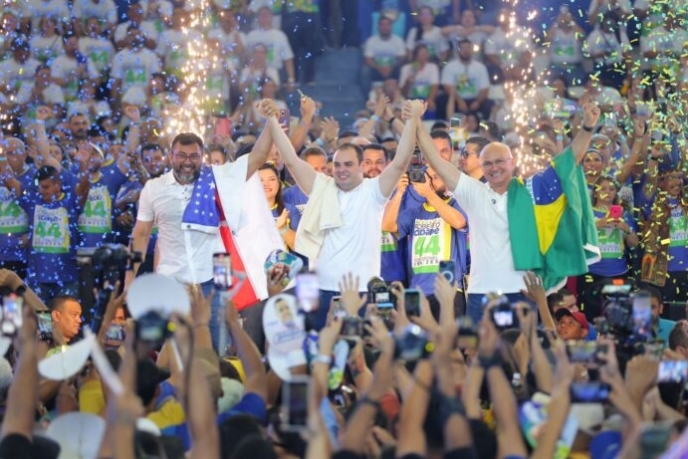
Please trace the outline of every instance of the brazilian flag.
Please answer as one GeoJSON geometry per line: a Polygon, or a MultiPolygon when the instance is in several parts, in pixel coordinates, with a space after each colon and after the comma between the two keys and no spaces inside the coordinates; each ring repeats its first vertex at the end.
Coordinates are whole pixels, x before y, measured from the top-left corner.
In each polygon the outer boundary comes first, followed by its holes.
{"type": "Polygon", "coordinates": [[[588,265],[600,260],[596,227],[588,190],[582,169],[576,162],[572,151],[569,146],[562,154],[554,158],[550,167],[526,180],[514,178],[509,186],[507,210],[512,251],[515,269],[521,271],[532,271],[543,279],[543,285],[546,291],[553,291],[563,286],[568,276],[577,276],[588,272],[588,265]]]}

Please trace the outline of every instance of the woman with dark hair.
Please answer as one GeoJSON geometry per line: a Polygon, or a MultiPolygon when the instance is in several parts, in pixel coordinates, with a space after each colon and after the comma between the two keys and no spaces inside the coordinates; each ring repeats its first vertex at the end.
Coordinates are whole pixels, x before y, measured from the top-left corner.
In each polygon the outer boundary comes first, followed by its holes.
{"type": "Polygon", "coordinates": [[[404,97],[410,99],[414,99],[418,98],[427,100],[428,104],[428,109],[425,115],[426,119],[435,119],[435,99],[437,92],[440,79],[440,75],[438,65],[430,61],[430,54],[428,48],[425,44],[418,44],[413,51],[413,61],[403,66],[400,73],[399,86],[404,97]]]}
{"type": "Polygon", "coordinates": [[[449,48],[449,45],[440,28],[434,25],[435,17],[431,8],[427,7],[422,7],[418,15],[419,21],[418,25],[412,28],[407,35],[406,44],[407,52],[409,61],[413,58],[414,51],[418,45],[422,44],[426,46],[432,60],[436,62],[443,62],[447,60],[449,48]]]}
{"type": "Polygon", "coordinates": [[[265,163],[258,171],[268,205],[275,220],[275,223],[285,243],[289,249],[293,249],[296,235],[295,226],[291,223],[290,215],[298,215],[298,212],[293,209],[287,207],[284,203],[282,192],[282,184],[279,177],[279,172],[273,163],[265,163]]]}
{"type": "Polygon", "coordinates": [[[629,270],[628,249],[637,246],[639,242],[636,223],[631,214],[619,204],[618,187],[614,179],[608,176],[601,176],[595,183],[592,200],[594,216],[597,228],[601,260],[589,266],[589,272],[578,277],[579,302],[583,305],[583,311],[590,322],[601,314],[601,288],[613,279],[627,278],[629,270]]]}

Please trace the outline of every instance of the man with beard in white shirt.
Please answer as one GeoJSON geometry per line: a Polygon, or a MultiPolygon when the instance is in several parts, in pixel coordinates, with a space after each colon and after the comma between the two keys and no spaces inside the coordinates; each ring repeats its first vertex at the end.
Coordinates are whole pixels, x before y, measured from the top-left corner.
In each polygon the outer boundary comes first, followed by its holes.
{"type": "MultiPolygon", "coordinates": [[[[447,107],[447,118],[457,112],[462,114],[475,113],[480,113],[482,119],[489,119],[492,103],[488,98],[490,83],[488,72],[484,64],[473,59],[473,45],[468,39],[462,39],[458,45],[458,58],[449,62],[442,71],[441,81],[446,93],[449,94],[449,99],[451,106],[447,107]]],[[[437,102],[439,110],[446,105],[441,102],[437,102]]]]}

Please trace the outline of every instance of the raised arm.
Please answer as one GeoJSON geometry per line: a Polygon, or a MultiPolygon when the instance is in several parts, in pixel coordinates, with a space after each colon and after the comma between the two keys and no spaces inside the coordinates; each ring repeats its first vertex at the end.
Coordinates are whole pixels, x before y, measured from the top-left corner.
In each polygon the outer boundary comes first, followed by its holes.
{"type": "Polygon", "coordinates": [[[634,120],[634,142],[628,159],[617,173],[616,178],[619,183],[623,184],[629,179],[635,167],[639,164],[644,164],[644,159],[647,154],[650,139],[649,130],[644,120],[637,116],[634,120]]]}
{"type": "Polygon", "coordinates": [[[426,128],[422,123],[418,123],[417,130],[417,137],[419,146],[423,155],[426,159],[428,163],[437,173],[443,180],[448,190],[454,190],[456,187],[461,176],[461,172],[453,165],[449,162],[444,160],[440,155],[426,128]]]}
{"type": "Polygon", "coordinates": [[[301,118],[297,126],[292,133],[290,137],[290,140],[295,150],[299,150],[305,143],[315,114],[316,108],[314,100],[306,96],[302,96],[300,109],[301,113],[301,118]]]}
{"type": "Polygon", "coordinates": [[[571,147],[577,164],[581,164],[594,133],[594,130],[601,113],[599,107],[593,103],[586,103],[583,108],[583,124],[581,129],[579,129],[572,142],[571,147]]]}
{"type": "Polygon", "coordinates": [[[267,378],[260,354],[254,342],[243,329],[239,321],[239,317],[234,304],[230,299],[226,303],[226,320],[229,334],[232,342],[236,348],[239,357],[245,371],[246,376],[244,385],[245,393],[255,393],[267,404],[267,378]]]}
{"type": "Polygon", "coordinates": [[[261,103],[261,107],[267,119],[267,130],[269,130],[272,139],[277,147],[286,166],[293,176],[301,190],[307,195],[311,193],[316,176],[315,170],[306,162],[299,158],[290,141],[286,134],[282,129],[277,118],[279,111],[273,101],[269,100],[265,100],[261,103]]]}
{"type": "MultiPolygon", "coordinates": [[[[273,136],[268,126],[267,122],[248,157],[248,166],[246,178],[247,180],[267,161],[273,142],[273,136]]],[[[261,101],[260,103],[261,110],[265,101],[261,101]]],[[[275,114],[279,113],[275,105],[275,114]]]]}
{"type": "Polygon", "coordinates": [[[415,145],[415,133],[426,107],[425,102],[419,100],[405,101],[402,116],[407,120],[394,158],[390,164],[383,171],[379,177],[379,184],[381,192],[384,196],[389,197],[396,186],[401,177],[407,170],[415,145]]]}

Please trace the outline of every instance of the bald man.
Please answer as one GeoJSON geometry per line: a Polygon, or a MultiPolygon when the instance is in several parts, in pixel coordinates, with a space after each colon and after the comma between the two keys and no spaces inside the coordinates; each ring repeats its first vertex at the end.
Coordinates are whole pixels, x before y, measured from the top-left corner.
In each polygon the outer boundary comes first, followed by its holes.
{"type": "Polygon", "coordinates": [[[26,278],[26,267],[29,224],[27,215],[18,204],[18,198],[23,191],[35,189],[35,170],[33,166],[26,164],[27,152],[25,144],[19,139],[9,136],[0,142],[0,267],[9,269],[15,272],[22,278],[26,278]]]}
{"type": "MultiPolygon", "coordinates": [[[[511,302],[524,301],[525,297],[520,292],[526,288],[523,279],[524,272],[516,270],[510,235],[510,220],[507,211],[507,195],[514,178],[515,163],[510,148],[505,144],[494,142],[484,147],[478,156],[485,183],[470,177],[442,158],[427,132],[422,124],[418,128],[418,142],[428,162],[444,181],[448,190],[453,190],[453,196],[468,215],[471,237],[471,266],[468,293],[467,312],[475,322],[481,319],[485,294],[498,291],[506,294],[511,302]]],[[[589,104],[584,107],[584,121],[571,145],[561,156],[560,165],[568,160],[571,170],[578,169],[588,146],[600,113],[598,106],[589,104]]],[[[552,165],[540,173],[538,178],[562,190],[557,173],[552,165]]],[[[518,241],[516,251],[522,250],[522,241],[518,241]]]]}

